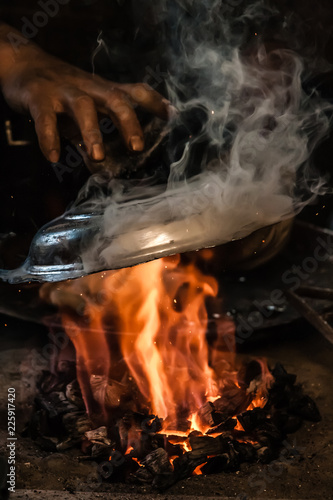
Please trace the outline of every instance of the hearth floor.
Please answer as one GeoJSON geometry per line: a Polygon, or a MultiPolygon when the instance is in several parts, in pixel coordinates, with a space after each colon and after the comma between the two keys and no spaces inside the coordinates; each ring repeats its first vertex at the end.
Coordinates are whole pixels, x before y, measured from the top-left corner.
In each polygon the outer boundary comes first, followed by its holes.
{"type": "MultiPolygon", "coordinates": [[[[92,480],[86,481],[92,470],[90,463],[78,461],[80,450],[73,450],[63,453],[48,453],[40,450],[32,440],[18,436],[16,452],[17,462],[17,476],[16,493],[10,498],[24,500],[44,499],[81,500],[93,499],[132,500],[145,499],[186,500],[202,498],[211,499],[215,498],[244,500],[249,499],[333,499],[333,395],[332,386],[333,364],[333,347],[316,332],[302,321],[286,329],[281,329],[281,335],[267,335],[267,341],[259,345],[253,337],[242,348],[242,356],[250,357],[265,356],[272,365],[280,361],[290,373],[297,373],[297,381],[304,383],[305,393],[315,399],[322,416],[322,421],[318,423],[305,422],[298,432],[289,435],[284,447],[296,449],[295,456],[286,462],[282,457],[270,464],[243,464],[238,472],[193,477],[179,482],[163,493],[153,492],[149,486],[141,486],[118,483],[104,483],[99,485],[92,480]]],[[[7,417],[5,405],[8,387],[17,387],[17,423],[19,432],[29,416],[34,393],[33,387],[36,374],[41,367],[38,361],[38,349],[42,344],[42,330],[39,334],[11,333],[8,329],[0,328],[0,455],[6,455],[7,417]]]]}

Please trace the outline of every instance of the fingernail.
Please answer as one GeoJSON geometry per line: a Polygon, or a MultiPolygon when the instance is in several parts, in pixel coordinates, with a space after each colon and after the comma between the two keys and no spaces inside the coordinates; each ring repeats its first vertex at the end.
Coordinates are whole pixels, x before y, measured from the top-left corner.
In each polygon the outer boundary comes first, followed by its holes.
{"type": "Polygon", "coordinates": [[[97,161],[101,161],[104,159],[105,155],[104,148],[102,144],[97,143],[92,146],[92,155],[93,159],[97,161]]]}
{"type": "Polygon", "coordinates": [[[138,135],[136,136],[132,136],[130,140],[130,144],[133,151],[142,151],[144,148],[144,143],[143,139],[139,136],[138,135]]]}
{"type": "Polygon", "coordinates": [[[58,151],[54,149],[55,150],[51,150],[48,155],[48,158],[51,163],[56,163],[58,161],[59,157],[59,153],[58,151]]]}

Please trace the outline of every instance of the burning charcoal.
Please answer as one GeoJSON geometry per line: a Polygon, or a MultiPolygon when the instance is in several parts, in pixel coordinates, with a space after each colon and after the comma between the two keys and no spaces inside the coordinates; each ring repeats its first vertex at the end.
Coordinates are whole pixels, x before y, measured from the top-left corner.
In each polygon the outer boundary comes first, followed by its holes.
{"type": "Polygon", "coordinates": [[[227,453],[223,453],[225,454],[218,455],[214,457],[209,458],[207,462],[202,466],[201,470],[203,474],[214,474],[219,473],[228,469],[229,459],[229,457],[227,453]]]}
{"type": "Polygon", "coordinates": [[[290,398],[289,409],[288,407],[289,412],[302,418],[314,422],[318,422],[321,420],[321,416],[315,402],[308,396],[303,394],[301,387],[297,387],[297,388],[292,394],[290,398]]]}
{"type": "Polygon", "coordinates": [[[97,444],[101,444],[101,443],[106,445],[109,446],[112,444],[110,439],[107,436],[107,428],[104,426],[101,427],[94,430],[88,431],[84,434],[87,439],[93,443],[97,444]]]}
{"type": "Polygon", "coordinates": [[[237,423],[237,419],[229,417],[218,425],[208,430],[205,434],[207,435],[229,431],[232,431],[235,427],[237,423]]]}
{"type": "Polygon", "coordinates": [[[184,479],[190,476],[196,468],[203,463],[202,457],[197,457],[193,456],[193,452],[188,452],[181,456],[175,459],[173,463],[174,469],[175,474],[177,478],[177,480],[184,479]]]}
{"type": "Polygon", "coordinates": [[[233,443],[236,451],[237,451],[239,458],[240,462],[251,462],[255,461],[257,457],[257,453],[254,447],[251,443],[242,442],[234,441],[233,443]]]}
{"type": "Polygon", "coordinates": [[[183,449],[181,445],[175,445],[169,442],[168,440],[164,439],[164,448],[170,457],[171,456],[180,456],[184,453],[183,449]]]}
{"type": "Polygon", "coordinates": [[[179,418],[175,421],[170,422],[167,418],[164,423],[163,428],[167,428],[170,435],[174,431],[186,433],[191,430],[191,422],[185,418],[179,418]]]}
{"type": "Polygon", "coordinates": [[[272,375],[273,375],[275,380],[274,383],[275,388],[276,386],[284,388],[287,385],[291,386],[295,384],[296,380],[296,375],[292,374],[288,374],[282,364],[278,363],[277,363],[275,367],[272,371],[272,375]]]}
{"type": "Polygon", "coordinates": [[[261,376],[262,372],[261,366],[259,362],[255,360],[253,360],[242,366],[237,375],[238,382],[240,386],[241,387],[247,389],[249,386],[252,380],[260,376],[261,376]]]}
{"type": "Polygon", "coordinates": [[[204,457],[208,455],[215,455],[223,453],[225,450],[226,445],[225,440],[220,437],[214,438],[207,436],[196,436],[190,435],[189,440],[192,451],[191,455],[193,458],[204,457]]]}
{"type": "Polygon", "coordinates": [[[168,472],[164,473],[158,474],[154,477],[153,481],[152,486],[157,489],[162,491],[167,489],[173,485],[176,482],[177,478],[174,472],[168,472]]]}
{"type": "Polygon", "coordinates": [[[128,392],[127,386],[118,382],[114,380],[107,379],[106,377],[97,375],[92,375],[90,381],[91,387],[95,400],[101,405],[111,409],[118,408],[124,399],[128,392]]]}
{"type": "Polygon", "coordinates": [[[263,409],[259,408],[255,408],[255,409],[247,411],[237,416],[238,420],[246,432],[250,432],[266,421],[267,417],[267,413],[263,409]]]}
{"type": "Polygon", "coordinates": [[[162,448],[158,448],[145,457],[140,463],[145,466],[149,471],[152,475],[160,474],[166,472],[172,472],[172,468],[169,460],[167,452],[162,448]]]}
{"type": "Polygon", "coordinates": [[[260,462],[265,463],[269,463],[273,458],[273,454],[270,448],[268,447],[263,447],[259,449],[258,449],[257,453],[258,459],[260,462]]]}
{"type": "Polygon", "coordinates": [[[66,396],[68,400],[80,409],[85,409],[85,405],[83,400],[82,397],[81,391],[77,380],[76,379],[69,383],[66,387],[66,396]]]}
{"type": "Polygon", "coordinates": [[[151,484],[153,481],[153,476],[149,471],[148,469],[144,467],[140,467],[137,471],[129,476],[129,480],[138,483],[136,482],[147,484],[151,484]]]}
{"type": "Polygon", "coordinates": [[[149,415],[149,416],[144,418],[141,422],[141,423],[140,427],[143,433],[150,434],[161,432],[163,424],[163,420],[158,418],[153,415],[149,415]]]}
{"type": "Polygon", "coordinates": [[[238,414],[246,410],[249,405],[251,400],[251,396],[247,394],[245,389],[240,388],[234,385],[228,388],[224,388],[223,393],[223,397],[218,399],[214,401],[214,405],[215,409],[223,414],[225,418],[229,416],[233,416],[238,414]]]}
{"type": "Polygon", "coordinates": [[[213,403],[209,402],[207,402],[198,410],[197,414],[196,414],[201,424],[201,425],[206,426],[212,427],[212,426],[216,425],[214,420],[212,414],[214,411],[214,407],[213,403]]]}

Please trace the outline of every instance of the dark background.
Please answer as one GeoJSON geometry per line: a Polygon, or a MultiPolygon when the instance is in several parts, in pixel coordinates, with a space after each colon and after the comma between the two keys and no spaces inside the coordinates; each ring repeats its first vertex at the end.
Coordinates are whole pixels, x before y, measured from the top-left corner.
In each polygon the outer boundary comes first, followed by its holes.
{"type": "MultiPolygon", "coordinates": [[[[59,5],[59,13],[53,17],[49,16],[48,25],[39,29],[33,40],[50,53],[88,71],[92,71],[92,58],[95,53],[94,63],[96,72],[109,79],[130,82],[140,81],[147,73],[147,65],[154,70],[164,71],[168,69],[168,53],[177,50],[177,32],[174,28],[173,21],[186,7],[187,0],[182,0],[182,6],[176,5],[175,0],[162,0],[172,14],[169,20],[161,21],[156,12],[158,2],[154,3],[143,0],[69,0],[68,5],[59,5]],[[97,38],[102,33],[105,47],[96,54],[97,38]]],[[[0,94],[0,267],[13,268],[22,263],[27,253],[31,239],[42,225],[63,213],[89,175],[82,161],[70,171],[59,172],[45,160],[39,150],[33,126],[28,117],[20,115],[10,110],[0,94]],[[14,138],[29,140],[30,144],[26,146],[9,146],[6,138],[4,122],[10,120],[14,138]]],[[[240,26],[235,22],[234,30],[241,32],[244,49],[259,42],[253,33],[258,32],[262,41],[287,46],[299,52],[306,61],[307,69],[304,85],[309,92],[315,87],[325,98],[333,102],[333,72],[331,68],[333,61],[333,5],[329,0],[310,1],[306,0],[283,1],[262,3],[275,6],[276,14],[270,21],[264,24],[249,20],[246,24],[240,26]]],[[[27,20],[33,21],[35,13],[43,9],[35,0],[1,0],[0,19],[21,31],[27,20]]],[[[306,208],[301,216],[311,222],[333,228],[333,213],[331,196],[326,196],[315,205],[306,208]]],[[[332,169],[333,146],[332,137],[328,137],[317,149],[313,156],[313,162],[320,172],[330,176],[332,169]]],[[[249,1],[224,1],[221,15],[237,18],[249,1]]],[[[163,83],[149,76],[148,83],[155,84],[158,91],[164,92],[163,83]]],[[[204,2],[195,3],[197,9],[204,8],[204,2]]],[[[62,152],[68,144],[64,139],[62,152]]],[[[64,152],[60,162],[65,163],[64,152]]]]}

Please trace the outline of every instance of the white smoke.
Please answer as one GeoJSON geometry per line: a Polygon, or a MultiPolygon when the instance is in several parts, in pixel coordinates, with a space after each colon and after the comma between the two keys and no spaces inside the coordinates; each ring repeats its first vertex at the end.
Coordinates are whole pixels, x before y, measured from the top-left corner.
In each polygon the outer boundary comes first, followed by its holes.
{"type": "MultiPolygon", "coordinates": [[[[182,154],[171,163],[168,183],[164,187],[113,179],[109,180],[106,190],[105,178],[97,174],[89,179],[89,187],[104,185],[95,197],[78,205],[74,210],[93,211],[99,214],[93,238],[84,238],[78,252],[83,264],[82,274],[132,265],[169,254],[222,244],[237,238],[241,238],[260,228],[294,216],[320,193],[325,182],[311,173],[309,161],[313,150],[328,132],[330,124],[328,113],[332,108],[314,92],[309,96],[303,89],[304,63],[299,55],[286,48],[268,48],[260,39],[260,33],[251,33],[249,29],[252,25],[264,27],[274,12],[264,9],[261,2],[251,5],[238,15],[232,15],[219,0],[195,2],[191,0],[160,0],[160,11],[170,29],[170,46],[174,47],[168,85],[170,99],[179,113],[167,126],[172,135],[184,122],[188,135],[183,142],[182,154]],[[192,135],[191,130],[194,120],[191,110],[200,110],[203,119],[192,135]]],[[[56,248],[57,255],[51,255],[50,260],[61,266],[60,251],[56,248]]],[[[229,0],[229,4],[240,4],[239,0],[229,0]]]]}
{"type": "MultiPolygon", "coordinates": [[[[324,180],[311,177],[308,161],[314,148],[327,133],[330,125],[327,112],[330,106],[315,95],[309,97],[302,88],[303,63],[299,55],[285,48],[276,48],[268,52],[260,41],[248,54],[241,50],[242,38],[233,32],[229,21],[218,16],[219,1],[199,2],[168,2],[179,7],[177,14],[183,10],[184,15],[177,18],[178,25],[172,29],[178,32],[179,41],[169,84],[169,97],[178,110],[180,118],[189,110],[201,108],[207,116],[199,133],[187,141],[182,158],[171,165],[168,183],[164,192],[152,197],[149,188],[139,194],[142,199],[123,203],[128,193],[122,182],[112,181],[112,196],[104,200],[103,230],[94,243],[83,255],[84,271],[93,272],[98,262],[107,268],[121,267],[172,253],[221,244],[236,238],[241,238],[260,228],[294,216],[323,190],[324,180]],[[204,141],[207,152],[198,158],[190,152],[204,141]],[[200,174],[188,177],[193,162],[201,162],[200,174]],[[216,40],[216,26],[220,29],[216,40]],[[211,159],[211,149],[216,152],[211,159]]],[[[244,24],[247,19],[268,18],[270,14],[257,3],[244,11],[240,18],[244,24]]]]}

